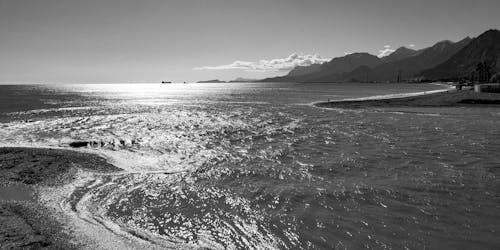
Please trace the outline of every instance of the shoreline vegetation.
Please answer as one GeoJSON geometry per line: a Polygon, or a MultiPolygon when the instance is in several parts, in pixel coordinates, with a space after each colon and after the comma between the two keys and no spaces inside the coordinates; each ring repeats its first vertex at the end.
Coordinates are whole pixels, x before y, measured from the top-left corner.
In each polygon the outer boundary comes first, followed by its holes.
{"type": "Polygon", "coordinates": [[[434,93],[410,96],[391,98],[369,99],[369,98],[361,100],[345,100],[322,102],[314,103],[314,106],[325,108],[340,108],[349,109],[372,108],[397,107],[445,107],[462,106],[485,105],[491,105],[500,106],[500,94],[496,93],[477,93],[472,90],[451,90],[434,93]]]}
{"type": "Polygon", "coordinates": [[[0,147],[0,226],[0,245],[6,249],[72,249],[79,248],[79,244],[74,241],[65,229],[65,225],[61,224],[56,215],[37,198],[39,188],[56,187],[72,182],[75,178],[77,171],[81,170],[99,173],[110,173],[122,170],[109,163],[103,158],[96,155],[61,149],[13,147],[0,147]]]}

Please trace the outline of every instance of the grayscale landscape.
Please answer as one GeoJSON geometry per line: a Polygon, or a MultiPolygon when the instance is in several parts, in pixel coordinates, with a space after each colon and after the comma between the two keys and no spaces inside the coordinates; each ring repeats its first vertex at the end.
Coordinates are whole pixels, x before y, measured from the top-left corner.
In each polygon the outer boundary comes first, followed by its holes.
{"type": "Polygon", "coordinates": [[[492,0],[381,1],[213,0],[143,0],[0,0],[0,249],[500,249],[500,14],[500,2],[492,0]]]}

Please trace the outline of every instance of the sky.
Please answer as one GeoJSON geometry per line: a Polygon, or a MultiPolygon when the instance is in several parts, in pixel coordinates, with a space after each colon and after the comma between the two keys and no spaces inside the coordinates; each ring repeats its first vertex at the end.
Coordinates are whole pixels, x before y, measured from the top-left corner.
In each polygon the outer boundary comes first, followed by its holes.
{"type": "Polygon", "coordinates": [[[229,80],[239,77],[260,78],[285,74],[295,66],[321,62],[353,52],[366,52],[376,55],[384,55],[401,46],[417,49],[424,48],[442,40],[458,41],[467,36],[474,37],[491,28],[500,29],[500,0],[436,0],[430,1],[418,0],[236,0],[6,0],[0,0],[0,83],[73,83],[150,82],[171,81],[178,82],[216,79],[229,80]]]}

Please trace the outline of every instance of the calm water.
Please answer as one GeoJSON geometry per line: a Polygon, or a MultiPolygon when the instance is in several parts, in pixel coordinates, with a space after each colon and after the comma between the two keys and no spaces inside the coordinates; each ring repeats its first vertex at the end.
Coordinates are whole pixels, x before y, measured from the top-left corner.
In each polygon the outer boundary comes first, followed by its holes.
{"type": "Polygon", "coordinates": [[[200,84],[144,85],[136,84],[37,86],[0,86],[0,144],[51,147],[69,147],[73,141],[88,142],[88,146],[76,150],[100,153],[125,170],[123,174],[97,175],[79,185],[67,202],[78,205],[67,213],[75,213],[119,231],[121,236],[155,245],[174,247],[222,249],[354,249],[365,248],[388,249],[499,249],[500,242],[500,108],[463,107],[451,108],[404,108],[349,110],[330,110],[315,108],[309,103],[331,99],[355,98],[378,95],[436,90],[443,87],[433,85],[357,84],[291,84],[250,83],[246,84],[200,84]]]}

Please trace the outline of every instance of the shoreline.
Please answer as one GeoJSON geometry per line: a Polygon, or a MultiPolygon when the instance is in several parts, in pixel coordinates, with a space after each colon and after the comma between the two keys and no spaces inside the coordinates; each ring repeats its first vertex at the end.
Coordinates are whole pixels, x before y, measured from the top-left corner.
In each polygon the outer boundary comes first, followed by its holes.
{"type": "Polygon", "coordinates": [[[443,90],[439,90],[413,93],[382,96],[375,96],[364,98],[337,100],[339,101],[319,102],[312,104],[316,107],[325,108],[337,108],[350,109],[371,108],[400,107],[443,107],[466,106],[475,106],[479,105],[484,106],[500,106],[500,94],[496,93],[477,93],[472,90],[459,90],[445,89],[443,90]]]}
{"type": "Polygon", "coordinates": [[[45,189],[57,189],[70,184],[76,180],[79,172],[84,172],[102,174],[118,172],[122,170],[107,162],[106,158],[93,154],[76,152],[71,150],[46,148],[14,147],[0,147],[0,222],[3,226],[0,230],[0,245],[7,248],[50,249],[77,249],[82,247],[81,239],[75,239],[70,231],[68,233],[68,226],[65,222],[65,218],[44,201],[41,197],[45,189]]]}
{"type": "Polygon", "coordinates": [[[383,95],[370,96],[366,97],[354,98],[350,98],[339,100],[332,101],[330,102],[345,101],[356,101],[377,100],[394,99],[398,98],[413,97],[426,95],[444,92],[450,91],[456,89],[452,86],[447,84],[439,83],[429,83],[430,85],[434,85],[438,86],[445,87],[444,89],[433,90],[416,92],[404,93],[391,94],[383,95]]]}

